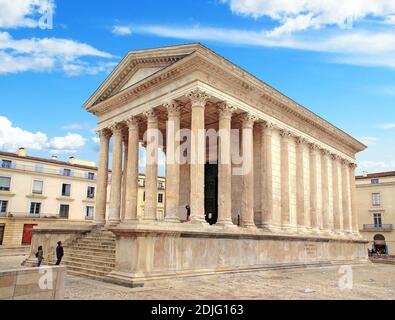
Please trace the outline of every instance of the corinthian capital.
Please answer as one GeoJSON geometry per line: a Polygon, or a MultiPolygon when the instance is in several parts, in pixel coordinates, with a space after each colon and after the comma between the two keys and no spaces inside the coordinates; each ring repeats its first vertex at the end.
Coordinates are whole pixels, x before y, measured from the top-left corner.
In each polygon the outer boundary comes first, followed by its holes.
{"type": "Polygon", "coordinates": [[[97,135],[101,138],[102,137],[106,139],[110,139],[112,135],[112,133],[111,129],[107,128],[103,128],[105,129],[101,129],[96,131],[97,135]]]}
{"type": "Polygon", "coordinates": [[[255,122],[258,121],[258,118],[252,114],[246,113],[241,119],[243,128],[253,128],[255,122]]]}
{"type": "Polygon", "coordinates": [[[150,122],[156,122],[158,120],[156,112],[152,109],[150,110],[149,110],[143,113],[144,117],[146,117],[149,123],[150,122]]]}
{"type": "Polygon", "coordinates": [[[359,166],[355,163],[350,163],[349,166],[352,170],[354,170],[359,166]]]}
{"type": "Polygon", "coordinates": [[[208,94],[201,90],[197,88],[188,94],[187,95],[186,97],[191,100],[192,107],[205,107],[206,104],[210,97],[208,94]]]}
{"type": "Polygon", "coordinates": [[[284,129],[285,130],[280,130],[280,136],[284,139],[289,139],[292,135],[293,134],[289,131],[284,129]]]}
{"type": "Polygon", "coordinates": [[[177,102],[174,100],[170,101],[169,101],[163,104],[163,108],[164,106],[166,108],[168,112],[168,116],[170,117],[175,116],[180,116],[181,108],[181,107],[178,102],[177,102]]]}
{"type": "Polygon", "coordinates": [[[116,123],[115,123],[108,128],[112,131],[113,135],[118,136],[123,134],[123,131],[124,127],[123,123],[120,122],[116,123]]]}
{"type": "Polygon", "coordinates": [[[130,131],[130,129],[132,129],[136,128],[139,125],[140,121],[139,119],[134,116],[129,117],[126,121],[125,121],[130,131]]]}
{"type": "Polygon", "coordinates": [[[237,108],[227,102],[221,102],[217,104],[219,111],[219,113],[221,118],[231,118],[233,113],[237,110],[237,108]]]}

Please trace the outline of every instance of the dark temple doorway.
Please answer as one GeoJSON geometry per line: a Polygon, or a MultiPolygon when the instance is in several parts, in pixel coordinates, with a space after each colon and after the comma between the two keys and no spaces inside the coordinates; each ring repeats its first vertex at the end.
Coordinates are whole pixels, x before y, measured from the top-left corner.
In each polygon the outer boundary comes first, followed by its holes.
{"type": "Polygon", "coordinates": [[[206,220],[209,224],[213,225],[217,223],[218,217],[218,164],[207,163],[205,166],[205,214],[206,220]]]}

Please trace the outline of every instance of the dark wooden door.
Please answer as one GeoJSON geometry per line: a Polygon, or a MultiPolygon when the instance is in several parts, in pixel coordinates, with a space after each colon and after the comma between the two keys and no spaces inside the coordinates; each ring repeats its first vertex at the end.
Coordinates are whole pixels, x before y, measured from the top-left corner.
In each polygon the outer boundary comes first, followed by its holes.
{"type": "Polygon", "coordinates": [[[22,245],[30,245],[32,241],[32,231],[33,227],[37,226],[37,224],[25,224],[23,230],[22,241],[22,245]]]}
{"type": "Polygon", "coordinates": [[[218,164],[206,164],[205,169],[205,213],[207,222],[211,224],[215,224],[218,219],[218,164]]]}
{"type": "Polygon", "coordinates": [[[0,224],[0,245],[4,244],[3,243],[4,234],[5,226],[3,223],[1,226],[0,224]]]}

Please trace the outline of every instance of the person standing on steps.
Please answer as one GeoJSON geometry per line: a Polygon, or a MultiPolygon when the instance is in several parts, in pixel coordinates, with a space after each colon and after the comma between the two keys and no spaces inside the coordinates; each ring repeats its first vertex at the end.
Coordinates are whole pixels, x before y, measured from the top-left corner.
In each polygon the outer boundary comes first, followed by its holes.
{"type": "Polygon", "coordinates": [[[39,268],[41,265],[44,258],[43,259],[44,254],[43,252],[43,248],[44,247],[40,246],[39,245],[38,250],[36,254],[37,261],[36,266],[37,267],[39,268]]]}
{"type": "Polygon", "coordinates": [[[63,249],[61,241],[60,241],[57,243],[58,245],[56,249],[56,254],[57,260],[56,265],[59,266],[64,255],[64,249],[63,249]]]}

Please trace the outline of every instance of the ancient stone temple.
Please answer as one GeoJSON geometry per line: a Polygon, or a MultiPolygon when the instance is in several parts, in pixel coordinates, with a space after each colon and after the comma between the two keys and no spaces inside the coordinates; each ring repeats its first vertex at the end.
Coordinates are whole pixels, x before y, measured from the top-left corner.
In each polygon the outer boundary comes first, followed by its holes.
{"type": "Polygon", "coordinates": [[[355,154],[365,149],[364,145],[247,72],[200,44],[191,44],[130,52],[92,96],[84,106],[87,111],[97,116],[100,139],[100,152],[95,219],[95,224],[104,226],[116,236],[116,250],[115,269],[106,277],[114,281],[136,285],[157,279],[249,270],[272,267],[316,265],[366,261],[366,242],[359,236],[357,216],[354,205],[355,191],[355,154]],[[159,221],[157,215],[158,152],[160,148],[166,155],[166,211],[164,220],[159,221]],[[143,144],[147,151],[145,208],[142,216],[137,216],[137,205],[139,144],[143,144]],[[179,222],[186,219],[186,205],[190,205],[190,221],[179,222]],[[108,186],[108,169],[112,169],[110,189],[108,186]],[[110,152],[113,165],[109,168],[110,152]],[[112,138],[112,150],[108,149],[112,138]]]}

